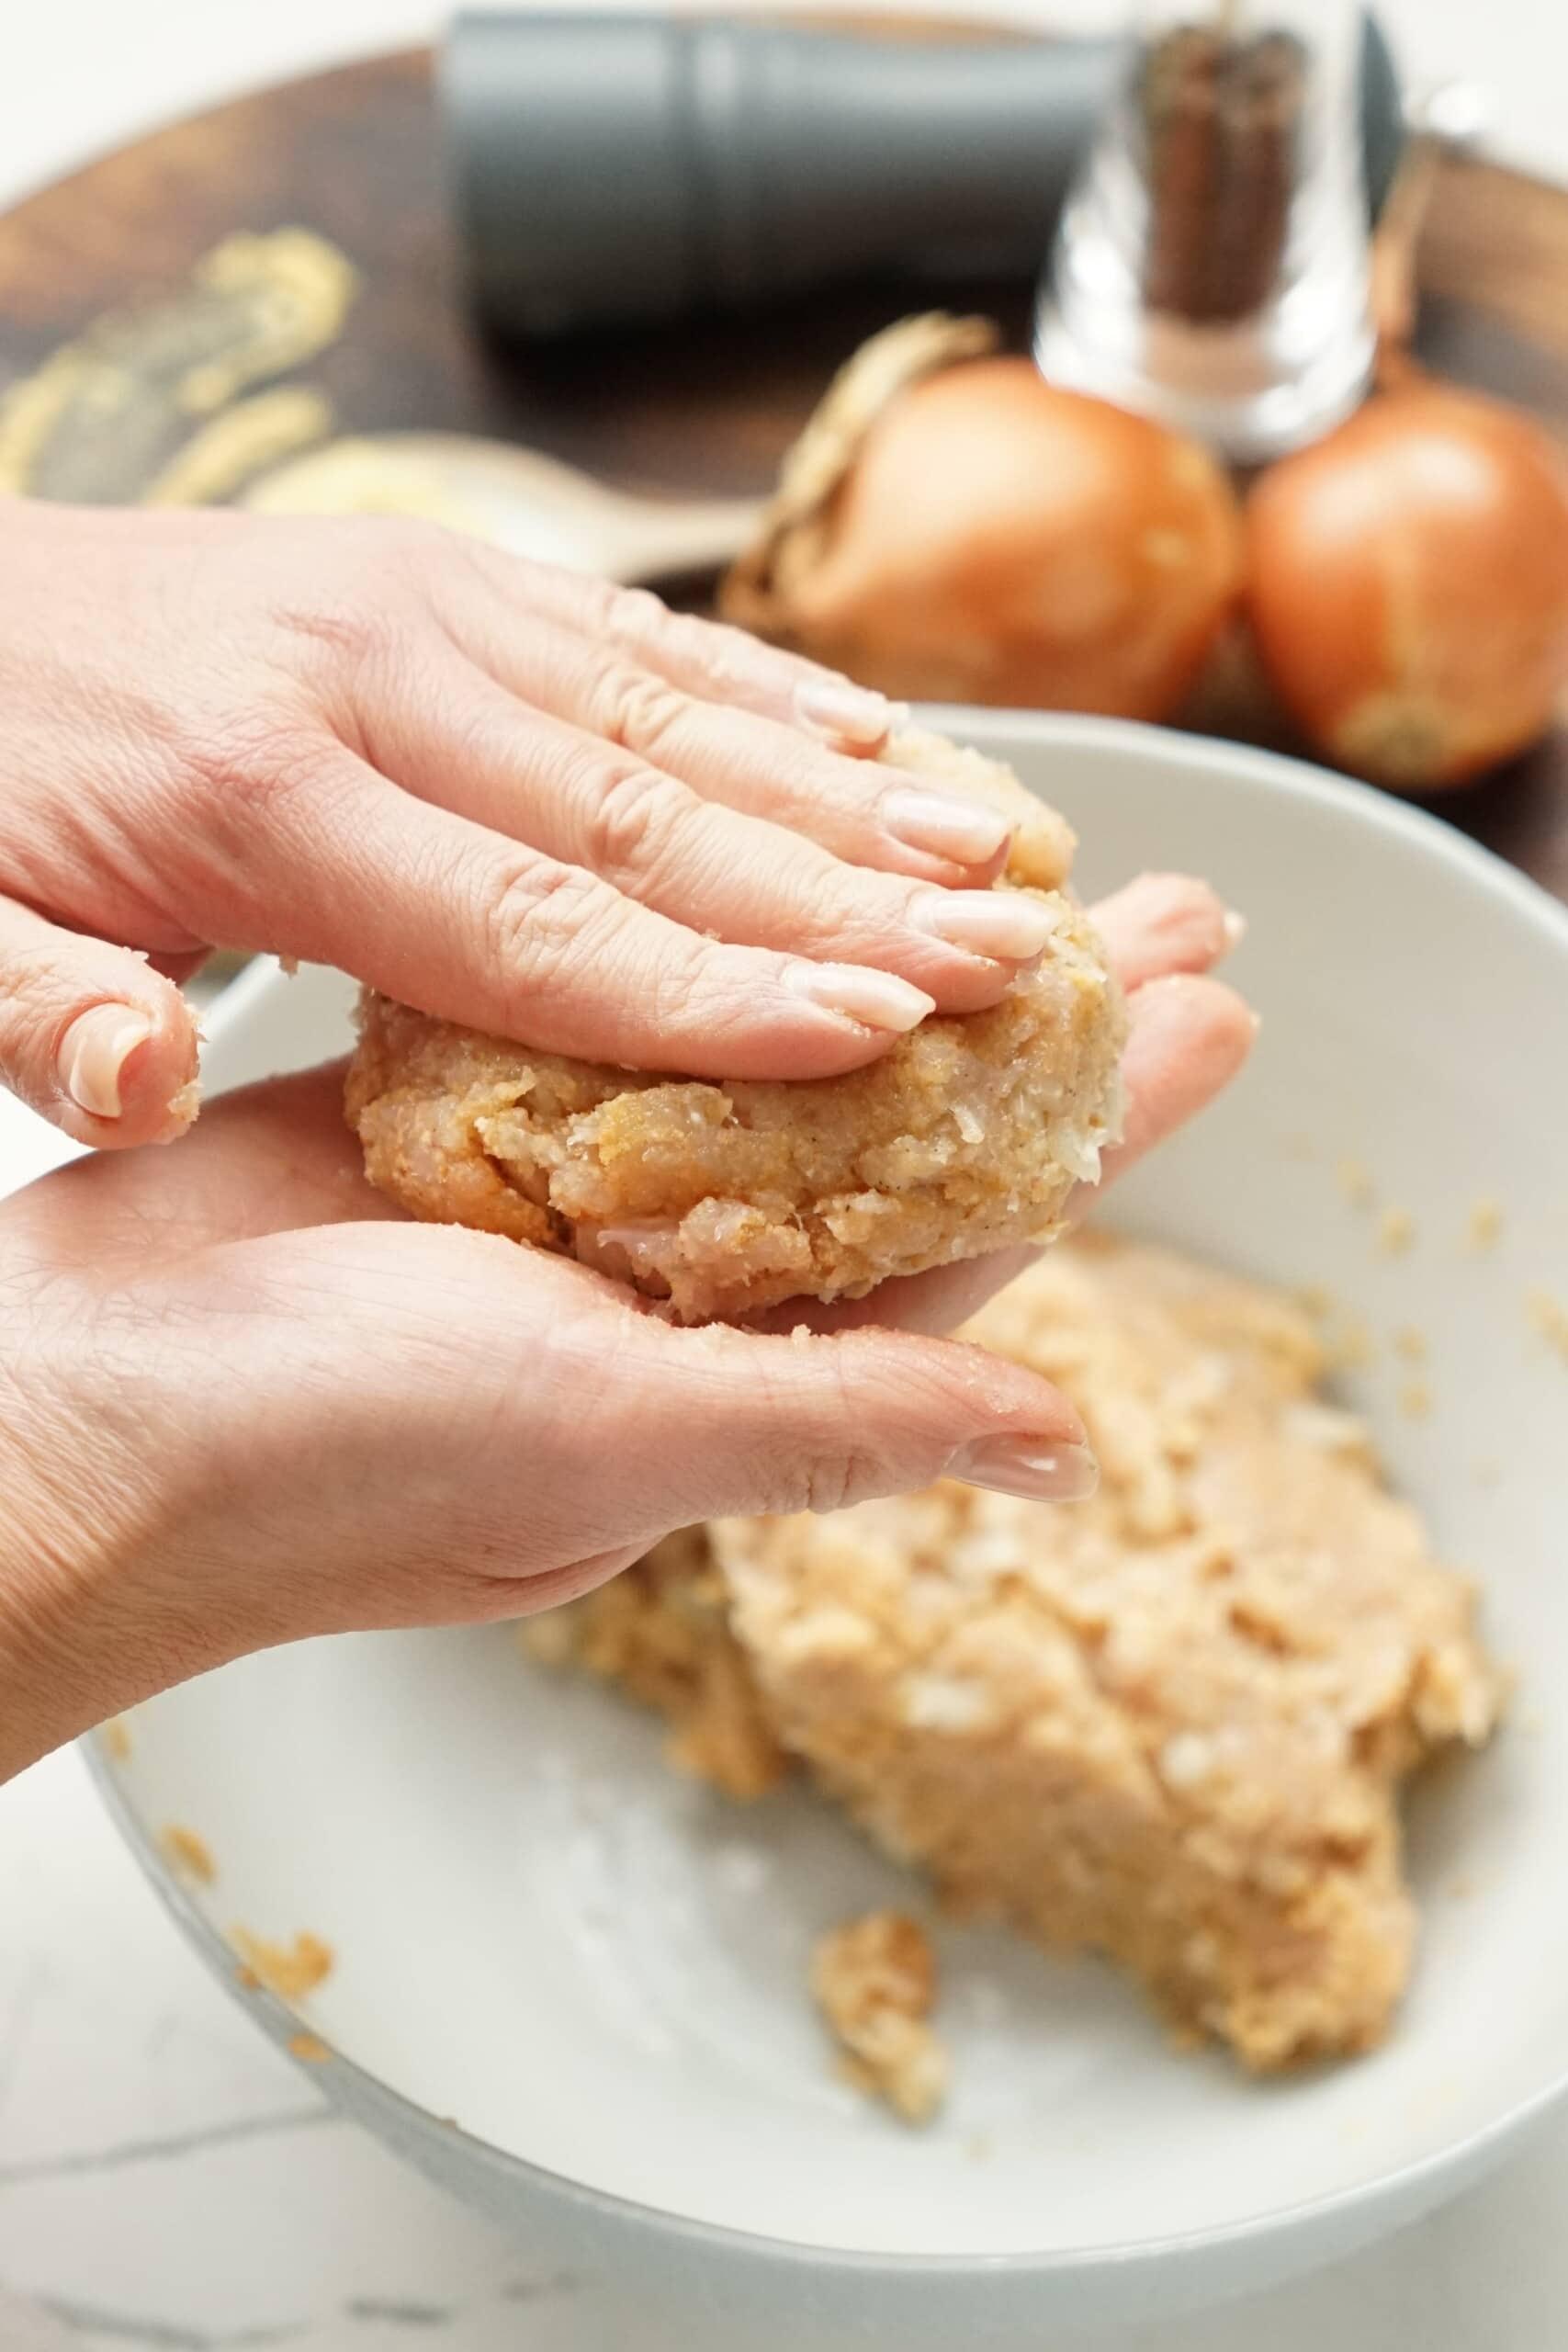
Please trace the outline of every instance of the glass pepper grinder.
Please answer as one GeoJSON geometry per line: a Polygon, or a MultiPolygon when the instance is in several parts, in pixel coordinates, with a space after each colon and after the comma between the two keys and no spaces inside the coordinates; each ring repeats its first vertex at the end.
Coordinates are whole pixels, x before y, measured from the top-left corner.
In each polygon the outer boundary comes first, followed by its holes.
{"type": "Polygon", "coordinates": [[[1356,405],[1369,379],[1374,352],[1359,105],[1362,17],[1359,0],[1144,0],[1137,12],[1124,76],[1064,212],[1037,313],[1036,356],[1049,379],[1160,416],[1241,463],[1260,462],[1318,436],[1356,405]]]}

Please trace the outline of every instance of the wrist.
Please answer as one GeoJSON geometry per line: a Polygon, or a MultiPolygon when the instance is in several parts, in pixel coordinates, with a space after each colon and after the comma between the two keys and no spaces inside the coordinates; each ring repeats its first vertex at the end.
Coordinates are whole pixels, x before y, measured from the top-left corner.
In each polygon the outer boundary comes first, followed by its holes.
{"type": "Polygon", "coordinates": [[[10,1331],[0,1367],[0,1782],[112,1713],[207,1663],[196,1654],[192,1630],[157,1603],[149,1572],[173,1532],[173,1519],[138,1473],[127,1400],[96,1397],[94,1381],[39,1368],[44,1347],[23,1349],[10,1331]]]}
{"type": "Polygon", "coordinates": [[[0,1783],[115,1710],[115,1700],[99,1692],[97,1669],[71,1635],[80,1576],[57,1538],[46,1531],[45,1517],[19,1489],[15,1453],[8,1439],[0,1451],[0,1471],[6,1490],[0,1501],[0,1783]]]}

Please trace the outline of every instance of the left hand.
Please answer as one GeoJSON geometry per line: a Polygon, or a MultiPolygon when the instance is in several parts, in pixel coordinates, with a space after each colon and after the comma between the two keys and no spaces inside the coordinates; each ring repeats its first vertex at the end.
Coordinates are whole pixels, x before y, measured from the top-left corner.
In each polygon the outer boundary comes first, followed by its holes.
{"type": "MultiPolygon", "coordinates": [[[[711,1514],[818,1508],[924,1486],[943,1473],[1020,1492],[1068,1494],[1087,1457],[1073,1407],[1039,1376],[946,1340],[876,1325],[946,1328],[1010,1270],[1005,1260],[941,1270],[820,1319],[843,1326],[805,1349],[766,1332],[674,1329],[590,1269],[485,1235],[405,1223],[366,1182],[333,1068],[229,1097],[175,1153],[107,1155],[60,1170],[0,1209],[0,1777],[117,1708],[253,1648],[343,1628],[519,1616],[610,1577],[671,1528],[711,1514]]],[[[1240,999],[1203,973],[1225,943],[1221,909],[1202,886],[1161,879],[1138,883],[1098,911],[1131,996],[1130,1125],[1121,1166],[1201,1107],[1246,1059],[1254,1024],[1240,999]]]]}

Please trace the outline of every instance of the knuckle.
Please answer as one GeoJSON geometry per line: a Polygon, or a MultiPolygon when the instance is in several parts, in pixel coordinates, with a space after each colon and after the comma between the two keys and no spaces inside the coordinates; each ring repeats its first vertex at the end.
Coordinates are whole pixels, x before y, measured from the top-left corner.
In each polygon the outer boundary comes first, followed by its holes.
{"type": "Polygon", "coordinates": [[[588,717],[591,729],[598,736],[624,749],[646,751],[654,748],[678,720],[684,698],[662,679],[631,663],[614,662],[602,669],[591,694],[588,717]]]}
{"type": "Polygon", "coordinates": [[[580,954],[600,918],[602,888],[588,875],[570,866],[536,862],[514,871],[493,891],[484,915],[486,941],[514,990],[525,997],[547,993],[580,954]]]}
{"type": "Polygon", "coordinates": [[[691,797],[682,786],[654,769],[633,766],[602,778],[590,817],[591,858],[596,871],[611,879],[626,876],[647,876],[687,811],[691,797]]]}
{"type": "Polygon", "coordinates": [[[774,685],[773,666],[780,658],[746,633],[730,626],[704,621],[695,616],[682,616],[677,625],[682,630],[682,650],[693,667],[701,672],[710,694],[718,700],[731,700],[743,705],[756,698],[762,689],[774,685]]]}
{"type": "Polygon", "coordinates": [[[803,1508],[815,1514],[827,1514],[843,1509],[863,1490],[863,1477],[858,1475],[862,1466],[852,1451],[818,1456],[805,1465],[803,1508]]]}
{"type": "Polygon", "coordinates": [[[784,1515],[802,1512],[826,1516],[888,1491],[886,1465],[871,1451],[839,1440],[828,1439],[817,1449],[784,1468],[775,1481],[779,1491],[769,1497],[766,1508],[770,1514],[784,1515]]]}
{"type": "Polygon", "coordinates": [[[666,605],[651,590],[640,587],[624,587],[611,582],[595,582],[597,611],[595,617],[606,635],[618,641],[641,645],[659,639],[670,627],[671,617],[666,605]]]}
{"type": "MultiPolygon", "coordinates": [[[[837,1350],[821,1374],[800,1430],[800,1442],[779,1466],[778,1482],[785,1491],[769,1509],[826,1514],[889,1491],[887,1465],[877,1447],[868,1440],[866,1422],[867,1396],[837,1350]]],[[[765,1396],[773,1386],[765,1379],[761,1385],[765,1396]]]]}
{"type": "Polygon", "coordinates": [[[732,628],[683,615],[671,617],[667,628],[670,652],[702,676],[708,689],[721,697],[739,690],[753,676],[755,664],[747,659],[748,640],[732,628]]]}

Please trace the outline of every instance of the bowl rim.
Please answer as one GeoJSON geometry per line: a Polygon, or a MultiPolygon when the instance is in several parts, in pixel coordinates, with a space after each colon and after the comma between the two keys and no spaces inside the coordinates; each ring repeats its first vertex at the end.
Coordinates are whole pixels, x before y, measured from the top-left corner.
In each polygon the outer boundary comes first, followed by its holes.
{"type": "MultiPolygon", "coordinates": [[[[530,2195],[571,2205],[601,2221],[676,2237],[696,2251],[756,2257],[779,2269],[830,2269],[863,2278],[958,2280],[982,2274],[1018,2284],[1139,2267],[1185,2256],[1238,2249],[1278,2235],[1292,2235],[1350,2211],[1396,2201],[1412,2206],[1450,2175],[1455,2190],[1495,2152],[1568,2096],[1568,2059],[1546,2083],[1448,2144],[1349,2186],[1205,2227],[1105,2245],[1032,2252],[915,2254],[840,2247],[775,2236],[671,2211],[549,2169],[442,2119],[343,2052],[323,2035],[332,2064],[304,2060],[289,2044],[300,2032],[299,2016],[269,1991],[241,1984],[235,1953],[168,1866],[152,1832],[134,1808],[99,1728],[77,1741],[88,1773],[113,1823],[167,1913],[235,2000],[317,2086],[333,2096],[333,2078],[354,2095],[341,2103],[388,2119],[402,2151],[421,2142],[434,2152],[458,2147],[479,2170],[530,2195]]],[[[1168,766],[1222,772],[1292,800],[1337,808],[1352,820],[1407,842],[1506,904],[1568,958],[1568,907],[1504,859],[1427,809],[1286,754],[1127,720],[964,705],[919,705],[915,718],[998,754],[1021,741],[1043,749],[1130,752],[1168,766]]],[[[281,972],[273,958],[259,958],[223,992],[209,1021],[213,1040],[277,984],[281,972]]]]}

